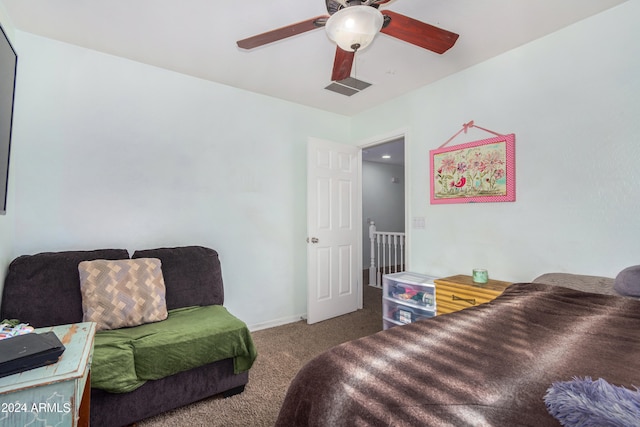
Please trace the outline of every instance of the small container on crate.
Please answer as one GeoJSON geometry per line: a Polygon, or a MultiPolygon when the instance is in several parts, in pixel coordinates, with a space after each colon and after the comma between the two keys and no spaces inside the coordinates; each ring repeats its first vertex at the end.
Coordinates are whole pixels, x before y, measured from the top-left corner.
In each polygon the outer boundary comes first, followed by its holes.
{"type": "Polygon", "coordinates": [[[477,268],[472,270],[472,279],[474,283],[482,284],[486,284],[488,281],[488,270],[484,269],[477,268]]]}

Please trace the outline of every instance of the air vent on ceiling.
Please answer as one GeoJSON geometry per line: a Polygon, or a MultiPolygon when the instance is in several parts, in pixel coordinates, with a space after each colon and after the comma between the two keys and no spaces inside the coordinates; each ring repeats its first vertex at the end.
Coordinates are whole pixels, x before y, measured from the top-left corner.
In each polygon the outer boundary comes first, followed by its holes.
{"type": "Polygon", "coordinates": [[[325,89],[347,96],[351,96],[371,86],[371,84],[357,79],[352,77],[347,78],[339,81],[332,82],[329,86],[325,87],[325,89]]]}

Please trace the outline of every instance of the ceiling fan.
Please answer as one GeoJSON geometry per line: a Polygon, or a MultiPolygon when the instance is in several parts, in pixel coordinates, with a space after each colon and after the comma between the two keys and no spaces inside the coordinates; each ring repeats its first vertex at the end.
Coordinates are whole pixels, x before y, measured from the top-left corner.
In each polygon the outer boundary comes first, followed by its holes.
{"type": "Polygon", "coordinates": [[[238,47],[248,50],[322,27],[326,28],[328,37],[337,44],[336,52],[331,80],[337,81],[349,78],[356,52],[368,46],[375,36],[379,32],[431,51],[441,54],[450,49],[458,39],[459,35],[398,13],[387,10],[380,12],[379,7],[384,7],[396,0],[325,0],[328,14],[319,16],[237,41],[238,47]]]}

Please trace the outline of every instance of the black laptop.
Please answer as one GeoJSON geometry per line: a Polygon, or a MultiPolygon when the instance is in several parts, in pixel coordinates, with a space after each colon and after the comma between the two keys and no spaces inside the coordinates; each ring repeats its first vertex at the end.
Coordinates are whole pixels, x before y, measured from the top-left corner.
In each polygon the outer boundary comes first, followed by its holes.
{"type": "Polygon", "coordinates": [[[17,373],[51,364],[56,363],[64,351],[65,348],[53,331],[43,333],[30,333],[0,340],[0,378],[17,373]]]}

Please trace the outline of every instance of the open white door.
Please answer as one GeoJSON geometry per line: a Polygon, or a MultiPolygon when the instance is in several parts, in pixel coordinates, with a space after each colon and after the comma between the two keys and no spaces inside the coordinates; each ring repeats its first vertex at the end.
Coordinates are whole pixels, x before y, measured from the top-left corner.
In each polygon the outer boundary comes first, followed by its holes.
{"type": "Polygon", "coordinates": [[[360,300],[359,279],[362,275],[359,244],[360,238],[360,185],[358,147],[311,138],[308,144],[307,179],[308,237],[307,241],[308,275],[308,287],[307,322],[311,324],[354,311],[358,308],[360,300]]]}

